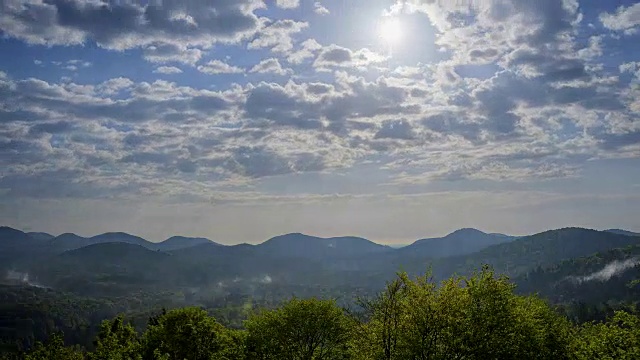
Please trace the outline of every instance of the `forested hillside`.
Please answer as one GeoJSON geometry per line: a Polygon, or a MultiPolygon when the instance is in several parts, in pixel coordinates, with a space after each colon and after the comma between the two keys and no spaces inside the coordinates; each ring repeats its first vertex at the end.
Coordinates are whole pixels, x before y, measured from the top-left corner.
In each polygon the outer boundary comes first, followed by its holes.
{"type": "MultiPolygon", "coordinates": [[[[202,238],[173,237],[158,245],[123,233],[113,233],[87,238],[66,234],[57,237],[2,228],[0,232],[0,253],[7,261],[0,263],[3,274],[0,291],[0,354],[21,354],[59,332],[65,334],[58,339],[69,345],[74,344],[89,352],[97,351],[94,339],[100,331],[100,322],[118,315],[140,335],[149,331],[148,318],[164,309],[198,308],[215,317],[215,329],[221,329],[246,353],[251,331],[250,321],[260,309],[276,309],[293,298],[314,300],[326,305],[328,300],[349,323],[348,358],[355,358],[356,343],[366,338],[353,337],[354,328],[368,328],[373,317],[372,309],[386,283],[400,280],[402,287],[427,286],[425,277],[417,283],[393,277],[397,271],[405,271],[410,278],[428,273],[435,282],[429,282],[433,299],[446,300],[438,295],[453,281],[463,289],[467,281],[454,276],[467,276],[487,263],[499,274],[510,276],[515,287],[502,280],[514,299],[530,301],[529,294],[540,296],[539,304],[568,323],[567,328],[573,333],[583,331],[583,324],[593,320],[604,322],[621,309],[635,315],[640,288],[634,281],[639,279],[640,238],[631,233],[570,228],[555,230],[518,238],[465,229],[441,238],[422,240],[403,249],[395,249],[356,237],[321,238],[299,234],[279,236],[257,245],[224,246],[202,238]],[[444,257],[439,255],[451,253],[463,255],[444,257]],[[353,327],[354,318],[358,319],[359,327],[353,327]],[[340,309],[349,309],[347,317],[340,309]],[[62,250],[74,243],[71,250],[62,250]]],[[[145,335],[137,336],[136,351],[156,351],[142,348],[145,335]]],[[[279,358],[260,354],[258,359],[279,358]]],[[[286,305],[277,314],[286,314],[286,305]]],[[[408,312],[402,316],[413,317],[414,313],[408,312]]],[[[364,352],[362,343],[356,353],[364,352]]],[[[468,316],[454,312],[451,316],[468,316]]],[[[449,338],[456,343],[463,340],[449,338]]]]}
{"type": "Polygon", "coordinates": [[[505,278],[495,276],[491,270],[486,268],[469,278],[453,277],[438,285],[427,277],[412,278],[402,273],[374,298],[361,300],[357,308],[344,310],[333,301],[314,298],[289,300],[276,308],[252,311],[241,330],[227,328],[200,308],[177,309],[151,316],[144,332],[139,333],[121,317],[103,322],[94,342],[94,349],[88,353],[77,347],[65,347],[61,336],[53,335],[46,344],[39,344],[25,356],[27,360],[70,359],[186,359],[200,360],[221,359],[363,359],[544,359],[637,359],[640,354],[640,317],[619,311],[611,320],[600,324],[573,325],[537,297],[514,295],[514,286],[505,278]]]}

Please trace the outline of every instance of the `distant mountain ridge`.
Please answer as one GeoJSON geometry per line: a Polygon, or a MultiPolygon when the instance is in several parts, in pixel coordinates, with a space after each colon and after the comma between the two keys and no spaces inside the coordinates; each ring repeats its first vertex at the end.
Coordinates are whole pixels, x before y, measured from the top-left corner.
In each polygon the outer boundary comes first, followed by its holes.
{"type": "Polygon", "coordinates": [[[53,239],[56,236],[47,233],[41,232],[28,232],[27,235],[34,239],[38,240],[42,240],[45,241],[53,239]]]}
{"type": "Polygon", "coordinates": [[[607,229],[609,230],[604,230],[607,232],[621,235],[632,236],[640,236],[640,233],[633,232],[625,230],[619,229],[607,229]]]}
{"type": "Polygon", "coordinates": [[[562,228],[564,229],[550,230],[536,234],[518,238],[512,241],[487,247],[474,253],[468,255],[437,259],[432,266],[442,275],[457,273],[462,274],[486,264],[491,264],[497,272],[512,275],[517,275],[540,266],[547,266],[570,259],[584,257],[618,248],[640,245],[640,237],[627,236],[608,232],[581,228],[562,228]]]}
{"type": "Polygon", "coordinates": [[[182,249],[205,244],[209,244],[217,246],[224,246],[206,238],[196,237],[173,236],[159,243],[155,244],[155,248],[161,250],[166,251],[182,249]]]}
{"type": "Polygon", "coordinates": [[[628,246],[640,246],[640,238],[603,231],[575,228],[552,230],[530,236],[516,237],[500,234],[489,234],[476,229],[461,229],[441,238],[424,239],[404,248],[396,249],[354,236],[325,238],[296,233],[277,236],[257,245],[242,244],[229,246],[221,245],[202,238],[172,237],[160,243],[153,243],[127,233],[107,233],[88,238],[69,233],[60,235],[48,241],[37,240],[18,230],[0,227],[0,273],[14,271],[31,275],[41,284],[65,291],[93,294],[126,294],[127,289],[161,289],[169,291],[207,287],[216,292],[222,291],[228,283],[255,289],[256,283],[286,284],[295,288],[310,286],[316,288],[357,286],[363,289],[378,289],[395,271],[402,270],[415,275],[431,268],[436,279],[443,279],[453,274],[466,275],[486,264],[492,265],[498,273],[517,276],[541,266],[549,266],[564,260],[587,256],[600,252],[628,246]]]}
{"type": "Polygon", "coordinates": [[[464,228],[455,231],[443,237],[422,239],[400,249],[403,252],[409,256],[431,257],[433,258],[455,256],[469,254],[480,250],[489,246],[500,244],[514,240],[517,237],[496,233],[489,234],[473,228],[464,228]]]}
{"type": "MultiPolygon", "coordinates": [[[[488,233],[472,228],[462,228],[442,237],[426,238],[417,240],[409,245],[395,246],[379,244],[364,238],[353,236],[332,237],[326,238],[297,233],[293,233],[276,236],[258,244],[253,245],[245,244],[277,252],[281,251],[290,255],[306,256],[315,251],[326,252],[332,252],[341,251],[348,254],[385,252],[394,249],[411,256],[443,257],[464,255],[476,252],[490,246],[506,243],[525,236],[514,236],[497,233],[488,233]]],[[[56,236],[43,232],[31,232],[27,233],[5,226],[0,226],[0,247],[3,240],[20,241],[28,242],[34,240],[45,242],[52,250],[63,252],[95,244],[118,242],[139,245],[153,250],[172,251],[207,244],[224,247],[229,245],[223,245],[202,237],[172,236],[161,242],[151,242],[141,237],[122,232],[109,232],[89,237],[84,237],[71,233],[66,233],[56,236]]],[[[610,229],[603,232],[620,235],[631,236],[640,236],[638,233],[620,229],[610,229]]]]}
{"type": "Polygon", "coordinates": [[[302,257],[318,257],[337,254],[343,256],[360,255],[365,254],[378,253],[391,250],[388,246],[378,244],[363,238],[350,236],[325,238],[318,237],[297,233],[292,233],[274,237],[255,246],[272,254],[281,256],[302,257]]]}

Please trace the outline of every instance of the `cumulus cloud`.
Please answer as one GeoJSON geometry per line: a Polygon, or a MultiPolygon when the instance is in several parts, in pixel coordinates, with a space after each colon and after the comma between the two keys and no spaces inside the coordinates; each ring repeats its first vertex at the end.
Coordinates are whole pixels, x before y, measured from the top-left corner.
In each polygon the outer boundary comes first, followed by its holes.
{"type": "Polygon", "coordinates": [[[154,73],[169,74],[177,74],[182,73],[182,70],[179,68],[171,66],[160,66],[154,70],[154,73]]]}
{"type": "Polygon", "coordinates": [[[365,68],[370,65],[377,64],[384,62],[388,58],[365,48],[354,51],[350,49],[333,44],[322,49],[319,53],[313,65],[316,69],[343,68],[365,68]]]}
{"type": "Polygon", "coordinates": [[[254,66],[249,72],[254,73],[270,73],[279,75],[283,75],[292,74],[294,70],[283,68],[280,63],[278,59],[275,58],[263,59],[260,63],[259,63],[254,66]]]}
{"type": "MultiPolygon", "coordinates": [[[[73,78],[58,82],[33,78],[15,79],[0,71],[0,165],[4,170],[0,190],[23,194],[109,197],[115,194],[166,194],[197,197],[231,184],[247,184],[265,177],[375,165],[383,169],[394,184],[419,184],[427,182],[471,180],[524,182],[580,176],[583,165],[590,159],[636,157],[640,148],[639,95],[636,87],[639,67],[631,58],[622,63],[601,63],[602,54],[607,54],[610,38],[602,34],[581,35],[577,31],[583,16],[575,1],[546,0],[536,4],[522,0],[478,2],[476,7],[458,7],[452,2],[405,1],[388,11],[399,16],[429,18],[435,30],[435,43],[424,63],[379,54],[374,44],[365,48],[323,45],[303,34],[311,24],[300,20],[258,18],[254,13],[264,2],[247,0],[200,3],[168,2],[166,8],[128,4],[97,6],[95,2],[32,0],[34,13],[28,17],[23,8],[5,0],[7,10],[0,14],[0,27],[5,35],[34,44],[57,45],[95,43],[104,48],[120,50],[135,49],[159,74],[178,74],[188,64],[204,74],[244,74],[236,85],[219,76],[215,91],[204,89],[178,76],[179,82],[116,78],[100,83],[89,83],[73,78]],[[224,58],[220,44],[234,44],[257,60],[245,69],[224,58]],[[291,75],[294,68],[296,77],[268,77],[260,74],[291,75]]],[[[634,7],[620,8],[608,16],[621,16],[634,7]]],[[[83,66],[79,63],[61,62],[59,66],[83,66]]]]}
{"type": "Polygon", "coordinates": [[[288,19],[271,22],[267,19],[263,19],[264,24],[260,31],[253,40],[248,43],[248,49],[255,49],[268,48],[277,53],[282,53],[287,52],[293,48],[293,41],[292,36],[302,31],[308,27],[308,23],[306,22],[296,21],[288,19]]]}
{"type": "Polygon", "coordinates": [[[299,5],[299,1],[301,0],[276,0],[276,5],[281,8],[286,9],[293,9],[298,7],[299,5]]]}
{"type": "Polygon", "coordinates": [[[317,0],[314,4],[314,13],[315,13],[322,16],[329,15],[330,13],[330,11],[318,1],[317,0]]]}
{"type": "Polygon", "coordinates": [[[322,45],[321,45],[314,39],[307,39],[301,43],[299,49],[290,53],[287,58],[287,61],[294,64],[300,64],[306,60],[306,59],[313,58],[318,50],[322,49],[322,45]]]}
{"type": "MultiPolygon", "coordinates": [[[[254,34],[258,28],[259,22],[254,10],[264,7],[263,1],[254,0],[220,1],[215,2],[166,0],[160,3],[130,2],[88,2],[77,0],[53,0],[49,1],[35,0],[29,1],[29,6],[25,7],[22,1],[2,0],[0,6],[4,10],[0,14],[0,27],[6,36],[16,38],[32,44],[49,45],[78,45],[93,41],[103,48],[118,50],[153,47],[157,44],[184,48],[209,47],[216,43],[233,43],[254,34]]],[[[151,59],[162,59],[152,54],[151,59]]]]}
{"type": "Polygon", "coordinates": [[[207,63],[203,65],[198,66],[197,69],[200,72],[212,75],[221,74],[227,74],[242,73],[245,71],[238,67],[224,62],[220,60],[212,60],[207,63]]]}
{"type": "Polygon", "coordinates": [[[189,48],[182,44],[177,44],[162,42],[159,41],[145,46],[143,50],[143,58],[148,61],[154,63],[167,63],[174,62],[186,64],[194,66],[200,60],[203,55],[203,51],[196,48],[189,48]]]}
{"type": "Polygon", "coordinates": [[[637,33],[640,26],[640,4],[636,3],[627,7],[621,6],[617,9],[615,13],[604,13],[600,15],[600,20],[605,28],[612,30],[624,32],[625,34],[630,35],[637,33]]]}

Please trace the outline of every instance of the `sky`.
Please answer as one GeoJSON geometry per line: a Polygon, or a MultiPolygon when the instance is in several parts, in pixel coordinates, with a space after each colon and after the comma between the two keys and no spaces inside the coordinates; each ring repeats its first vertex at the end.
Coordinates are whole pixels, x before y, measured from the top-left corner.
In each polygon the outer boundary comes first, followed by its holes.
{"type": "Polygon", "coordinates": [[[0,224],[31,231],[70,232],[88,236],[110,231],[125,231],[157,242],[172,235],[203,236],[222,243],[256,243],[281,233],[299,232],[320,236],[358,235],[383,243],[405,243],[467,227],[519,235],[569,226],[640,229],[640,1],[519,0],[29,0],[0,0],[0,224]]]}

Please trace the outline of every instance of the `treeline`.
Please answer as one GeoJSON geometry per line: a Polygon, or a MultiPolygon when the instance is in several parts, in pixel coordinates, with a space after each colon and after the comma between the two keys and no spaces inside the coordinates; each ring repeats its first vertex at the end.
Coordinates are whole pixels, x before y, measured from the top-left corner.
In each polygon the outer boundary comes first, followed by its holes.
{"type": "Polygon", "coordinates": [[[103,322],[91,353],[75,347],[66,347],[60,335],[53,336],[46,344],[38,344],[24,357],[28,360],[76,359],[101,360],[225,360],[252,359],[261,360],[382,359],[386,360],[451,359],[640,359],[640,317],[624,312],[618,312],[605,322],[575,325],[538,297],[515,295],[513,284],[507,278],[496,275],[487,266],[469,278],[453,277],[437,285],[428,275],[412,279],[401,273],[376,298],[359,301],[355,309],[341,309],[333,300],[309,299],[293,299],[274,309],[266,309],[252,313],[246,321],[242,330],[226,328],[200,308],[184,308],[161,313],[150,318],[146,329],[141,335],[121,317],[103,322]]]}

